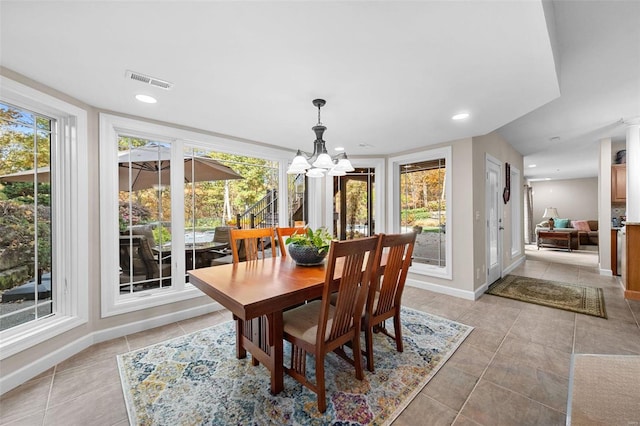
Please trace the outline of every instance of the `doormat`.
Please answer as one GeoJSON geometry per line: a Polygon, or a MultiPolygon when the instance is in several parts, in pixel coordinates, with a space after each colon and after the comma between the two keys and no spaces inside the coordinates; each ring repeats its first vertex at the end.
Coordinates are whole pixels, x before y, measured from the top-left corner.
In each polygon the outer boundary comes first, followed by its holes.
{"type": "Polygon", "coordinates": [[[507,275],[490,286],[486,293],[494,295],[540,305],[598,317],[607,318],[605,307],[603,291],[601,288],[589,287],[553,281],[513,275],[507,275]]]}
{"type": "MultiPolygon", "coordinates": [[[[375,374],[365,370],[364,380],[360,381],[355,378],[354,368],[340,357],[329,354],[325,361],[327,408],[325,414],[317,411],[316,394],[285,374],[283,391],[276,395],[270,394],[270,373],[263,365],[252,366],[249,353],[245,359],[237,359],[235,349],[236,340],[234,322],[229,322],[121,355],[117,359],[130,423],[134,425],[316,425],[388,425],[396,418],[453,354],[473,328],[450,320],[402,307],[404,352],[397,353],[395,343],[382,333],[374,334],[375,374]]],[[[307,361],[308,374],[312,376],[313,362],[307,361]]],[[[289,348],[285,344],[285,365],[289,348]]]]}

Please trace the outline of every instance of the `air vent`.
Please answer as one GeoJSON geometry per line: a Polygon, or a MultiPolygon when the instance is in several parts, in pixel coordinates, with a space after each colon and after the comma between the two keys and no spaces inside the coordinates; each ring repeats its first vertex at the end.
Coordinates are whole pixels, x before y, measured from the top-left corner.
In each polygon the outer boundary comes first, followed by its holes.
{"type": "Polygon", "coordinates": [[[156,78],[139,73],[133,71],[127,70],[126,74],[126,78],[132,80],[147,84],[167,90],[169,90],[172,88],[173,84],[167,81],[156,78]]]}

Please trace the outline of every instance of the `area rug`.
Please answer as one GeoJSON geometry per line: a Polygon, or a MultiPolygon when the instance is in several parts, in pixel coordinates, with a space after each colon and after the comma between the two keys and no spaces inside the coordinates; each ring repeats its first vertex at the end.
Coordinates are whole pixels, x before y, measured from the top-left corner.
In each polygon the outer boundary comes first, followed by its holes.
{"type": "MultiPolygon", "coordinates": [[[[121,355],[117,358],[129,419],[131,425],[341,425],[387,425],[394,420],[451,356],[472,330],[472,327],[411,309],[402,308],[404,352],[398,353],[392,340],[380,333],[374,335],[375,374],[365,370],[365,378],[362,382],[355,379],[354,368],[340,357],[330,354],[325,360],[327,395],[327,410],[323,414],[317,410],[316,395],[285,374],[283,391],[275,396],[270,393],[270,374],[264,366],[251,367],[250,356],[239,361],[235,356],[235,325],[231,321],[184,336],[121,355]]],[[[308,359],[307,368],[313,371],[313,363],[308,359]]],[[[289,349],[285,344],[285,366],[289,349]]]]}
{"type": "Polygon", "coordinates": [[[640,405],[637,400],[640,393],[640,356],[630,355],[608,355],[574,354],[572,360],[569,387],[569,397],[567,411],[567,425],[635,425],[640,424],[640,405]]]}
{"type": "Polygon", "coordinates": [[[494,295],[526,302],[604,318],[607,318],[605,308],[603,291],[601,288],[589,287],[553,281],[513,275],[507,275],[490,286],[486,293],[494,295]]]}

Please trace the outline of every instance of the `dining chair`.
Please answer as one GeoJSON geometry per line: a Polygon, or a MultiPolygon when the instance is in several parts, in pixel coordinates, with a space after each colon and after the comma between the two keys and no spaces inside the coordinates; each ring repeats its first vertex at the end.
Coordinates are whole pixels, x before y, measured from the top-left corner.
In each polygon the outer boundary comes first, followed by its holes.
{"type": "Polygon", "coordinates": [[[332,241],[328,256],[322,298],[284,312],[283,317],[283,338],[291,343],[291,362],[289,367],[285,366],[286,373],[317,394],[318,411],[326,412],[326,394],[324,361],[327,354],[332,351],[344,358],[355,367],[355,376],[359,381],[364,378],[360,345],[360,335],[362,314],[375,263],[379,237],[369,237],[345,241],[332,241]],[[314,355],[315,361],[315,384],[306,377],[306,354],[314,355]],[[351,360],[341,348],[347,343],[351,343],[355,356],[351,360]],[[330,298],[334,291],[337,291],[336,306],[331,305],[330,298]],[[337,270],[340,278],[335,279],[337,270]]]}
{"type": "Polygon", "coordinates": [[[285,245],[286,238],[296,233],[301,233],[305,232],[305,227],[276,227],[276,232],[278,241],[278,245],[280,250],[281,256],[287,256],[286,243],[285,245]]]}
{"type": "Polygon", "coordinates": [[[270,227],[268,228],[236,229],[231,229],[230,236],[231,249],[233,257],[233,263],[237,263],[246,260],[256,260],[260,258],[265,258],[269,256],[276,257],[275,236],[274,229],[270,227]]]}
{"type": "Polygon", "coordinates": [[[413,250],[416,238],[416,232],[397,234],[381,234],[380,249],[377,253],[376,267],[368,295],[363,318],[362,326],[365,332],[366,347],[364,352],[367,362],[367,370],[374,372],[373,347],[373,332],[381,332],[395,340],[397,352],[403,352],[403,347],[400,314],[401,310],[401,300],[409,268],[411,263],[413,250]],[[393,336],[386,330],[385,320],[393,316],[394,332],[393,336]],[[380,265],[382,254],[386,254],[386,264],[383,271],[380,265]]]}

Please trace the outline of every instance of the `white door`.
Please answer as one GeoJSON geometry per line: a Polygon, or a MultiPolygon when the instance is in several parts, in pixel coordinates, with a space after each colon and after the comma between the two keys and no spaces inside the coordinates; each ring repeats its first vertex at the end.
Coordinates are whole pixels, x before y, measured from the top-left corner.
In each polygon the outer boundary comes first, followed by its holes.
{"type": "Polygon", "coordinates": [[[491,156],[487,156],[486,163],[486,193],[487,253],[487,283],[491,284],[500,278],[502,273],[501,266],[502,251],[501,242],[502,219],[501,214],[501,163],[491,156]]]}

